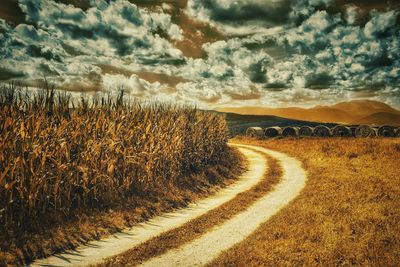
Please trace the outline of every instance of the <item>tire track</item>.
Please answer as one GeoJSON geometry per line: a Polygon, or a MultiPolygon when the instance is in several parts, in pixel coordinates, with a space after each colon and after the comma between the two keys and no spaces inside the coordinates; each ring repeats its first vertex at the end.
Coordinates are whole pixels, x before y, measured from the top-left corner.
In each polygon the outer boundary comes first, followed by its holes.
{"type": "Polygon", "coordinates": [[[269,155],[279,160],[281,164],[284,173],[281,182],[275,186],[275,190],[261,198],[245,211],[236,215],[231,219],[221,225],[217,226],[201,237],[176,249],[171,250],[164,254],[145,262],[140,266],[203,266],[215,259],[222,252],[242,241],[266,221],[296,197],[304,187],[306,182],[306,173],[299,161],[282,153],[256,146],[240,145],[239,147],[252,149],[269,155]]]}

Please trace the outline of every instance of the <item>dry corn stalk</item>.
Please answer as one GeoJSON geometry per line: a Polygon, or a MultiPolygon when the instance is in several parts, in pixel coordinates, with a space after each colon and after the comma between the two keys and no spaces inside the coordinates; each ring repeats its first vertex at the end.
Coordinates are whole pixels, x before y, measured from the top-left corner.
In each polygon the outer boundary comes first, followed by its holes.
{"type": "Polygon", "coordinates": [[[1,205],[0,220],[1,230],[10,229],[14,227],[27,227],[44,219],[48,221],[52,219],[65,217],[79,209],[101,208],[111,203],[118,203],[128,198],[168,184],[179,184],[185,181],[190,173],[200,170],[212,163],[218,162],[227,152],[227,133],[225,119],[219,115],[189,108],[158,104],[143,106],[137,103],[124,102],[121,94],[115,98],[105,96],[91,101],[82,97],[79,103],[73,102],[68,94],[56,94],[53,88],[34,94],[21,94],[19,89],[12,85],[1,88],[0,95],[0,201],[1,205]]]}

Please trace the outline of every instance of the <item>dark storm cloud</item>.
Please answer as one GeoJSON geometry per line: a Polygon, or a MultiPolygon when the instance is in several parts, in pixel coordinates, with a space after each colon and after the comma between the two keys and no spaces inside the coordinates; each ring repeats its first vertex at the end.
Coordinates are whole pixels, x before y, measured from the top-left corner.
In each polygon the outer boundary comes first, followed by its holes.
{"type": "Polygon", "coordinates": [[[237,23],[242,23],[243,21],[254,20],[258,20],[270,22],[272,24],[281,24],[287,22],[291,8],[291,0],[271,1],[256,1],[252,0],[230,1],[223,1],[204,0],[200,1],[190,1],[191,8],[196,9],[204,9],[209,10],[210,19],[217,21],[237,23]]]}
{"type": "Polygon", "coordinates": [[[63,58],[59,55],[54,53],[50,50],[39,46],[33,45],[28,45],[26,48],[26,53],[31,56],[34,57],[39,57],[43,58],[47,60],[54,60],[59,62],[63,62],[63,58]]]}
{"type": "Polygon", "coordinates": [[[137,26],[139,26],[143,25],[143,21],[144,20],[140,19],[140,14],[138,10],[139,9],[133,9],[129,7],[125,6],[124,6],[121,11],[121,15],[123,18],[137,26]]]}
{"type": "Polygon", "coordinates": [[[140,39],[136,39],[127,34],[123,34],[111,26],[102,24],[92,25],[92,27],[83,27],[79,25],[71,23],[65,23],[61,22],[56,24],[57,28],[67,35],[72,39],[79,40],[83,39],[100,40],[107,40],[110,45],[116,49],[117,56],[126,56],[132,54],[135,49],[147,49],[151,48],[151,44],[147,38],[140,39]]]}
{"type": "Polygon", "coordinates": [[[265,74],[266,74],[265,60],[263,59],[249,66],[249,69],[248,69],[250,80],[255,83],[264,83],[266,82],[266,78],[265,74]]]}
{"type": "Polygon", "coordinates": [[[6,81],[12,79],[18,78],[22,78],[26,76],[25,75],[23,72],[19,71],[9,68],[3,67],[5,66],[0,66],[0,81],[6,81]]]}
{"type": "Polygon", "coordinates": [[[228,67],[224,69],[223,72],[216,73],[212,70],[211,69],[203,71],[200,74],[201,77],[208,79],[215,79],[219,81],[225,81],[235,76],[232,69],[229,67],[228,67]]]}
{"type": "Polygon", "coordinates": [[[281,91],[288,88],[288,84],[284,83],[281,83],[277,82],[275,83],[268,83],[264,85],[264,89],[265,89],[269,91],[281,91]]]}
{"type": "Polygon", "coordinates": [[[334,78],[329,74],[327,72],[323,72],[321,73],[312,73],[306,76],[305,79],[305,86],[306,88],[315,89],[322,89],[327,88],[334,82],[334,78]]]}
{"type": "Polygon", "coordinates": [[[185,64],[186,62],[187,61],[183,58],[177,58],[172,56],[168,54],[163,54],[165,55],[157,55],[157,57],[151,57],[147,56],[145,57],[138,57],[138,61],[139,59],[143,64],[148,65],[154,65],[152,66],[159,65],[169,65],[180,66],[185,64]]]}
{"type": "Polygon", "coordinates": [[[51,67],[52,66],[45,62],[41,63],[38,66],[39,71],[46,77],[53,76],[60,76],[60,73],[51,67]]]}

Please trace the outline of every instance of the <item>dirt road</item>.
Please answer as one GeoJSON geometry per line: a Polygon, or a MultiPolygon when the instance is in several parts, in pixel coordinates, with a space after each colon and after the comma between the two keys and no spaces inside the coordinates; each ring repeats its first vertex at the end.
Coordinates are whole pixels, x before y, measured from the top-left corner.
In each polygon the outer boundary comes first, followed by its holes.
{"type": "Polygon", "coordinates": [[[212,196],[192,204],[185,208],[159,216],[125,231],[99,241],[94,241],[71,252],[67,252],[34,262],[31,266],[86,266],[100,263],[106,258],[120,254],[172,229],[179,227],[192,220],[199,217],[233,199],[240,193],[250,189],[262,180],[268,168],[266,159],[263,154],[266,154],[278,160],[283,170],[283,177],[271,192],[260,198],[248,208],[221,224],[212,228],[199,238],[142,263],[143,266],[202,266],[217,258],[219,254],[245,239],[249,235],[272,216],[296,197],[305,185],[306,179],[306,174],[299,161],[282,153],[255,146],[232,144],[238,148],[248,160],[249,164],[248,170],[238,178],[235,183],[221,190],[212,196]]]}
{"type": "Polygon", "coordinates": [[[267,163],[265,157],[260,153],[241,146],[239,149],[247,159],[249,163],[248,170],[240,176],[235,183],[219,191],[214,195],[200,201],[192,204],[185,208],[158,216],[146,222],[133,227],[122,232],[101,240],[91,242],[85,246],[79,247],[76,251],[72,251],[35,261],[29,266],[85,266],[100,263],[105,258],[117,255],[169,230],[179,227],[186,223],[231,200],[238,194],[247,190],[259,183],[267,169],[267,163]]]}
{"type": "Polygon", "coordinates": [[[223,251],[228,249],[246,238],[264,222],[275,214],[297,196],[305,185],[306,179],[306,173],[302,168],[300,162],[282,153],[258,147],[248,146],[240,146],[250,148],[256,151],[268,154],[280,161],[284,172],[281,182],[276,186],[272,192],[261,198],[244,212],[238,214],[234,217],[223,224],[216,227],[200,238],[160,256],[143,263],[142,266],[202,266],[208,263],[217,257],[223,251]]]}

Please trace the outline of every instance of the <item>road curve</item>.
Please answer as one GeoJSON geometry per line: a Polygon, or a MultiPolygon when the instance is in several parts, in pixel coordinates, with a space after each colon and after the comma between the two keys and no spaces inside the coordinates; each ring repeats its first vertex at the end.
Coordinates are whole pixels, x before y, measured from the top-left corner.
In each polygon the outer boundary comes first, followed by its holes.
{"type": "Polygon", "coordinates": [[[241,145],[242,148],[249,148],[269,155],[279,160],[284,173],[281,182],[275,186],[273,191],[258,200],[246,210],[237,214],[231,219],[222,224],[217,226],[199,238],[176,249],[171,250],[164,254],[142,263],[142,266],[152,266],[156,267],[163,266],[203,266],[215,259],[221,252],[230,248],[236,244],[242,241],[247,237],[261,225],[296,197],[304,187],[306,182],[306,174],[299,161],[282,153],[255,146],[241,145]]]}
{"type": "Polygon", "coordinates": [[[115,234],[112,236],[98,241],[94,241],[73,251],[55,255],[44,259],[38,260],[28,266],[85,266],[100,263],[106,258],[120,254],[144,242],[165,232],[178,227],[218,207],[234,198],[238,194],[248,190],[262,180],[267,169],[267,163],[265,157],[260,153],[249,149],[244,146],[238,146],[240,151],[247,159],[249,163],[248,170],[240,176],[235,183],[220,190],[214,195],[189,205],[188,207],[158,216],[146,222],[137,225],[125,231],[115,234]]]}

